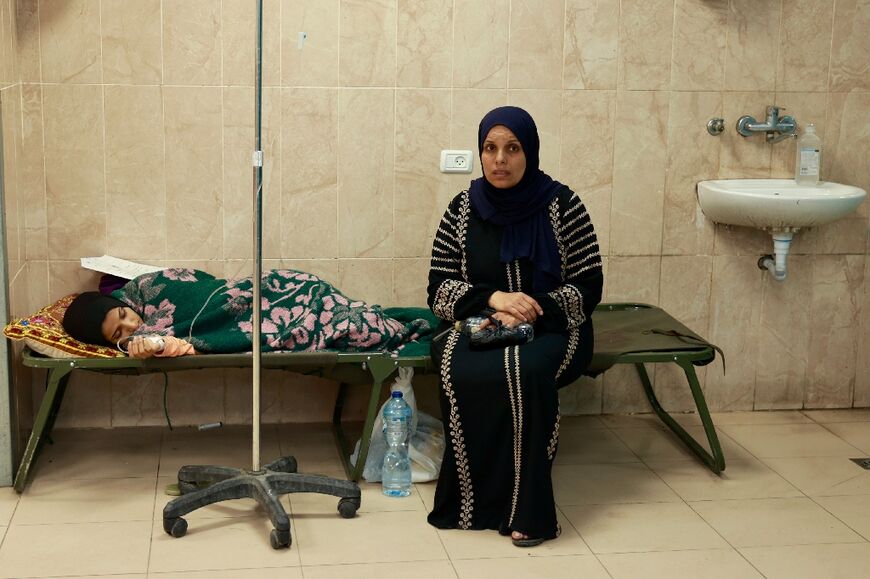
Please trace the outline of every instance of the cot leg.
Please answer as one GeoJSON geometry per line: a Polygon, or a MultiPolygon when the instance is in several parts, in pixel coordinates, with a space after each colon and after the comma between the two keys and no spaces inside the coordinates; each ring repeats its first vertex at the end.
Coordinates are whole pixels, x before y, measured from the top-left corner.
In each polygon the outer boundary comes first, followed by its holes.
{"type": "Polygon", "coordinates": [[[34,421],[33,427],[13,484],[16,491],[22,493],[26,485],[29,471],[36,459],[37,454],[44,440],[50,433],[60,406],[70,375],[72,367],[58,367],[49,370],[50,374],[47,388],[34,421]]]}
{"type": "Polygon", "coordinates": [[[367,413],[361,436],[359,453],[355,465],[351,466],[349,459],[354,448],[345,435],[342,425],[341,417],[348,386],[344,382],[340,385],[333,416],[333,429],[342,463],[349,480],[356,482],[361,478],[369,450],[372,429],[378,411],[382,384],[397,369],[397,362],[391,358],[383,357],[372,357],[367,364],[368,369],[372,376],[372,382],[367,413]]]}
{"type": "Polygon", "coordinates": [[[711,452],[709,452],[704,448],[678,423],[663,409],[656,396],[643,363],[635,364],[648,399],[653,409],[659,417],[715,474],[720,474],[725,468],[725,462],[723,453],[699,383],[693,365],[689,362],[678,361],[674,361],[683,369],[690,387],[698,412],[704,428],[711,452]]]}

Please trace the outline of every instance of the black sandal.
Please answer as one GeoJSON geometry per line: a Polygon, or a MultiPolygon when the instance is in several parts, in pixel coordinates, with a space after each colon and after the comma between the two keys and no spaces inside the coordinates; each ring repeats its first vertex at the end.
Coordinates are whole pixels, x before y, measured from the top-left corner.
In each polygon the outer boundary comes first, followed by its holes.
{"type": "Polygon", "coordinates": [[[541,538],[532,538],[529,537],[525,538],[517,539],[512,537],[512,542],[514,546],[524,548],[532,547],[537,546],[543,543],[547,539],[541,538]]]}

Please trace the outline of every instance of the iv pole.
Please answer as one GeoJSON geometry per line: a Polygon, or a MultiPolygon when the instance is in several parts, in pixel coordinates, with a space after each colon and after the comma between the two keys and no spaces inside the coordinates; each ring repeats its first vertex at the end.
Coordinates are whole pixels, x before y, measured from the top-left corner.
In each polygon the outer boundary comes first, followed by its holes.
{"type": "Polygon", "coordinates": [[[252,286],[253,290],[252,313],[252,369],[252,471],[260,471],[260,432],[261,410],[260,406],[261,360],[261,294],[262,272],[262,181],[264,156],[262,149],[261,129],[262,81],[262,0],[257,0],[257,12],[255,62],[255,117],[254,121],[255,145],[253,157],[253,265],[252,286]]]}
{"type": "Polygon", "coordinates": [[[338,512],[344,518],[352,518],[361,505],[361,491],[355,482],[316,475],[298,474],[296,459],[291,456],[281,457],[261,467],[260,460],[260,395],[262,347],[261,342],[262,230],[262,179],[264,159],[261,136],[262,70],[262,12],[263,0],[257,0],[257,14],[255,60],[255,149],[252,156],[253,174],[253,246],[252,309],[252,470],[218,466],[183,466],[178,472],[178,487],[182,494],[168,503],[163,509],[163,527],[165,532],[177,538],[186,535],[188,524],[182,516],[209,504],[231,499],[254,498],[265,510],[274,526],[270,534],[270,544],[275,549],[288,548],[291,543],[290,519],[280,501],[281,494],[301,492],[327,494],[339,497],[338,512]]]}

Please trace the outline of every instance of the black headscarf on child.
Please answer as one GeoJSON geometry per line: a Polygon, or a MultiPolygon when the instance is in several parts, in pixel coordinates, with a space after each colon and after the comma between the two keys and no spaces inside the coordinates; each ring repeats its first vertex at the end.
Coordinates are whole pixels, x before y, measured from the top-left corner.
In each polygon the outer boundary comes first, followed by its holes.
{"type": "Polygon", "coordinates": [[[496,188],[483,177],[473,180],[470,187],[471,203],[478,215],[484,220],[504,227],[499,259],[505,263],[524,258],[529,259],[534,266],[533,287],[536,292],[550,292],[561,285],[561,259],[547,208],[564,186],[539,169],[539,155],[540,143],[536,125],[529,113],[519,107],[505,106],[490,111],[480,122],[478,134],[479,155],[482,155],[484,142],[490,130],[497,125],[505,126],[512,131],[521,144],[526,160],[526,169],[521,179],[515,186],[505,189],[496,188]]]}
{"type": "Polygon", "coordinates": [[[67,333],[74,338],[80,341],[92,344],[107,346],[114,346],[105,339],[102,333],[102,324],[108,312],[114,308],[121,307],[129,307],[124,303],[112,297],[103,295],[98,292],[93,291],[80,294],[73,300],[63,316],[62,324],[67,333]]]}

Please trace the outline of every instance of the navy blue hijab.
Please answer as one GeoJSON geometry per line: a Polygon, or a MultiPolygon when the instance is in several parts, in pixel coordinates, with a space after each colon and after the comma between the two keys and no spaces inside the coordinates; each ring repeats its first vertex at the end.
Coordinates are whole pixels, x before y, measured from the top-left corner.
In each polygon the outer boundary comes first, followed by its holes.
{"type": "Polygon", "coordinates": [[[481,121],[478,132],[479,155],[482,155],[484,142],[490,130],[497,125],[505,126],[512,131],[521,144],[526,160],[526,168],[521,180],[513,187],[506,189],[496,188],[483,177],[473,180],[470,186],[470,195],[472,207],[483,220],[504,227],[500,256],[502,263],[509,263],[517,259],[527,258],[534,264],[533,289],[537,292],[549,292],[561,285],[561,260],[552,226],[549,221],[548,207],[563,186],[539,169],[539,156],[540,142],[534,119],[524,110],[518,107],[506,106],[491,110],[481,121]]]}

